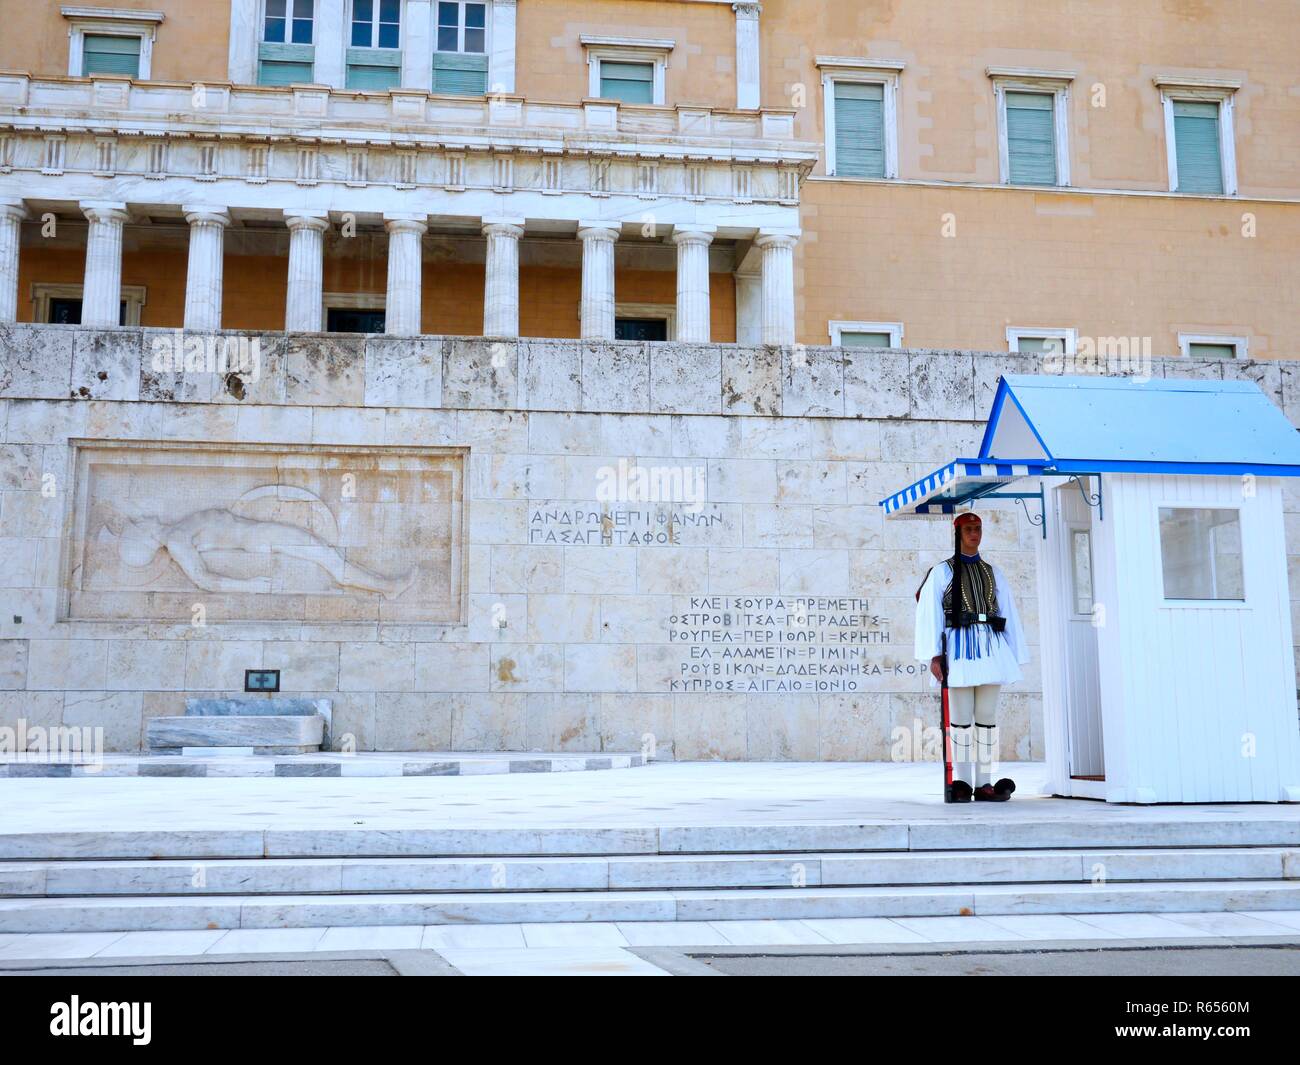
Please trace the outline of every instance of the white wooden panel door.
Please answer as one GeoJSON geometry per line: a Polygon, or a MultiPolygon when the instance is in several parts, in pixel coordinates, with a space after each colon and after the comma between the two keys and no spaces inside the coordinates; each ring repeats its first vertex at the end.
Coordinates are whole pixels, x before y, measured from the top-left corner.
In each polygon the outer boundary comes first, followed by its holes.
{"type": "MultiPolygon", "coordinates": [[[[1062,583],[1059,600],[1063,607],[1065,663],[1067,761],[1069,777],[1076,779],[1105,780],[1097,632],[1094,620],[1095,585],[1092,538],[1093,508],[1086,503],[1078,484],[1067,483],[1057,487],[1059,526],[1057,537],[1059,554],[1058,578],[1062,583]]],[[[1092,491],[1089,478],[1084,483],[1092,491]]]]}

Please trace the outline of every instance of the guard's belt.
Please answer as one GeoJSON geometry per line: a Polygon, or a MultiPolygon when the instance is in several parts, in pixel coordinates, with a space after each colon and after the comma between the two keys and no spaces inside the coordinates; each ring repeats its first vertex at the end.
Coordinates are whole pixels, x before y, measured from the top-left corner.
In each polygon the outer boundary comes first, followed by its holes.
{"type": "Polygon", "coordinates": [[[949,615],[949,628],[965,628],[979,624],[988,624],[994,632],[1001,632],[1005,630],[1007,620],[1001,616],[962,611],[949,615]]]}

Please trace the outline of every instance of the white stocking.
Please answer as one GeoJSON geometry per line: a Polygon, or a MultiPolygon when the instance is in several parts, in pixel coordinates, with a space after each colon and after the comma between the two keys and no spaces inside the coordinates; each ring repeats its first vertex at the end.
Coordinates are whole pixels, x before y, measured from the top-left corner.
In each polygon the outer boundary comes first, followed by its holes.
{"type": "Polygon", "coordinates": [[[950,734],[952,746],[953,781],[961,780],[973,786],[974,765],[972,761],[972,730],[976,698],[976,689],[972,687],[948,688],[950,719],[950,734]]]}
{"type": "Polygon", "coordinates": [[[976,788],[986,784],[992,784],[997,762],[998,741],[997,718],[997,703],[1001,685],[987,684],[970,689],[974,694],[974,732],[976,760],[976,788]]]}

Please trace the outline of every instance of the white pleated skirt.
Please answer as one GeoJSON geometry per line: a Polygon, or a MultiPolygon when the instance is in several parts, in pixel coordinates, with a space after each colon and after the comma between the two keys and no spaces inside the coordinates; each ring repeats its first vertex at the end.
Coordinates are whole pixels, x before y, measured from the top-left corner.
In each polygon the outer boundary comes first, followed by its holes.
{"type": "Polygon", "coordinates": [[[969,630],[946,629],[949,671],[948,687],[967,687],[988,684],[1008,684],[1020,680],[1022,675],[1018,661],[1005,633],[990,633],[986,646],[982,632],[972,643],[969,630]],[[974,656],[977,648],[978,656],[974,656]]]}

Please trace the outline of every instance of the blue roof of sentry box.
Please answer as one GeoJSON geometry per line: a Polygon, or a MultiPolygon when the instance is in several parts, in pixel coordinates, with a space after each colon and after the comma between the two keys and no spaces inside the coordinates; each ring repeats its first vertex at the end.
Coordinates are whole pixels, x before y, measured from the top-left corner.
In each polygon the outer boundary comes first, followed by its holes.
{"type": "Polygon", "coordinates": [[[888,517],[951,513],[960,505],[994,493],[1019,477],[1078,473],[1133,472],[1158,474],[1300,476],[1300,435],[1274,403],[1253,382],[1108,377],[1008,375],[1000,378],[978,457],[957,459],[881,501],[888,517]]]}
{"type": "Polygon", "coordinates": [[[1119,377],[1006,375],[1000,379],[979,454],[982,459],[1046,459],[1066,473],[1062,465],[1087,464],[1089,473],[1115,469],[1141,473],[1149,464],[1159,467],[1150,472],[1300,474],[1300,436],[1279,408],[1252,382],[1160,378],[1141,380],[1119,377]],[[1006,449],[1023,447],[1031,440],[1038,448],[1023,454],[1007,454],[1006,449]]]}

